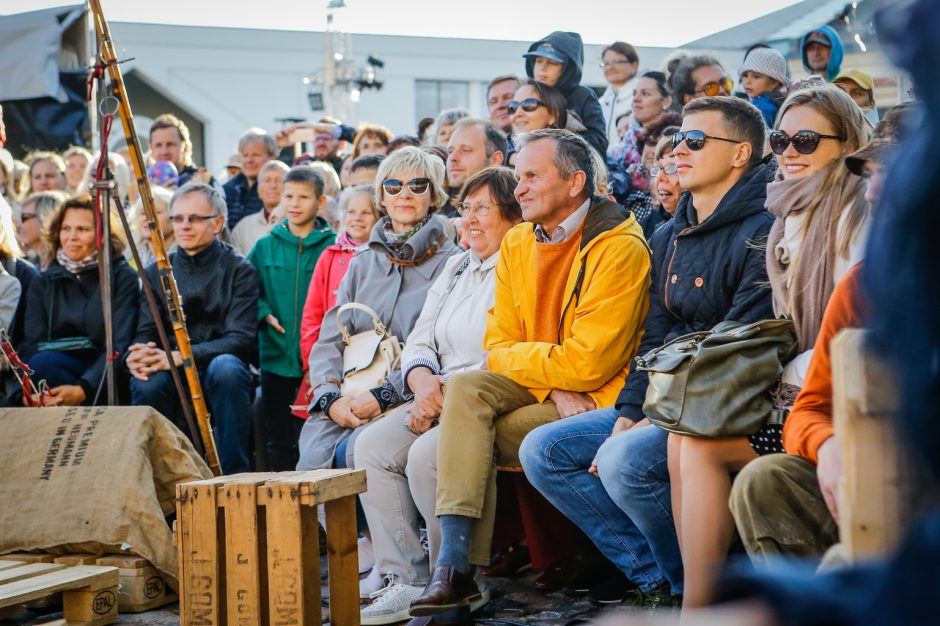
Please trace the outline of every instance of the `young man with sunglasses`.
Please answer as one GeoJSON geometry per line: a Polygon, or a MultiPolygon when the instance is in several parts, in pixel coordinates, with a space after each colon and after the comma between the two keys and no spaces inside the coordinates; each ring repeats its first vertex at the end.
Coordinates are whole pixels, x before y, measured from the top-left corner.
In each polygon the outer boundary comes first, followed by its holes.
{"type": "MultiPolygon", "coordinates": [[[[773,316],[762,243],[774,219],[763,207],[772,170],[762,162],[765,126],[760,112],[750,103],[735,97],[704,97],[686,104],[681,130],[673,136],[673,154],[683,193],[672,220],[658,229],[650,240],[653,255],[649,309],[638,354],[642,355],[682,335],[707,330],[723,320],[749,322],[773,316]]],[[[590,591],[590,598],[601,603],[627,602],[647,606],[677,603],[683,592],[683,568],[672,511],[667,456],[667,432],[651,425],[643,412],[649,376],[632,368],[614,407],[593,411],[533,430],[524,442],[519,455],[531,484],[586,533],[619,572],[590,591]]]]}
{"type": "MultiPolygon", "coordinates": [[[[169,204],[169,213],[178,247],[169,257],[181,299],[192,346],[192,352],[206,398],[213,416],[222,471],[226,474],[250,471],[251,393],[249,364],[258,362],[258,278],[254,267],[230,245],[218,239],[226,220],[226,206],[223,195],[212,186],[202,183],[189,183],[175,192],[169,204]]],[[[132,404],[152,406],[187,433],[166,353],[160,345],[156,323],[162,324],[175,349],[175,341],[170,322],[162,308],[160,322],[154,321],[146,301],[142,298],[136,337],[128,352],[126,363],[131,375],[132,404]]],[[[155,263],[145,271],[156,294],[162,293],[160,276],[155,263]]],[[[174,349],[172,354],[176,367],[182,367],[180,353],[174,349]]]]}
{"type": "Polygon", "coordinates": [[[488,318],[483,369],[457,374],[449,380],[440,419],[436,513],[441,520],[441,551],[425,592],[411,604],[412,616],[432,616],[468,604],[481,596],[473,576],[473,565],[487,564],[495,513],[496,457],[501,465],[516,465],[520,442],[533,427],[613,404],[638,344],[649,284],[649,256],[638,222],[620,206],[594,195],[594,160],[590,145],[577,134],[557,129],[543,129],[519,136],[515,195],[526,223],[517,225],[504,237],[496,270],[495,303],[488,318]]]}
{"type": "Polygon", "coordinates": [[[725,73],[725,69],[715,57],[704,54],[685,58],[676,68],[669,80],[672,89],[673,97],[683,104],[690,102],[695,99],[707,96],[730,96],[734,87],[734,81],[725,73]]]}

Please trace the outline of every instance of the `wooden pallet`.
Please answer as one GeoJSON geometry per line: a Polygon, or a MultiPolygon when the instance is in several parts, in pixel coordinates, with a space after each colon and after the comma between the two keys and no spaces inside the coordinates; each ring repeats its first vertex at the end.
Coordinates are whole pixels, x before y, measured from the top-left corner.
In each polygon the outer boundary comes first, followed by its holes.
{"type": "Polygon", "coordinates": [[[117,619],[119,574],[117,568],[84,565],[70,566],[59,563],[28,563],[21,561],[0,560],[0,610],[10,607],[14,607],[61,592],[63,597],[64,617],[70,626],[98,626],[112,623],[117,619]]]}
{"type": "Polygon", "coordinates": [[[111,555],[103,557],[94,557],[98,566],[119,567],[120,582],[118,596],[118,607],[120,613],[140,613],[160,607],[178,600],[177,595],[166,584],[155,568],[144,558],[131,555],[111,555]]]}
{"type": "Polygon", "coordinates": [[[321,624],[319,537],[316,506],[324,503],[326,512],[330,623],[334,626],[359,626],[358,568],[354,497],[366,489],[365,471],[343,469],[306,472],[263,473],[228,476],[177,485],[178,548],[180,557],[180,610],[182,626],[239,624],[255,626],[280,625],[316,626],[321,624]]]}

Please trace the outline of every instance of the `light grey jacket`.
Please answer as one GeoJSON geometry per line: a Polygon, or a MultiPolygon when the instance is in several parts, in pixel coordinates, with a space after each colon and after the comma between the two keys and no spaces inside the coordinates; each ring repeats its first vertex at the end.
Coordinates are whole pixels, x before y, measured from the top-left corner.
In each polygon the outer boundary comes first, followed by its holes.
{"type": "MultiPolygon", "coordinates": [[[[366,248],[354,257],[338,289],[336,304],[324,316],[320,336],[309,355],[309,377],[314,390],[311,406],[316,406],[325,393],[339,393],[343,369],[343,343],[336,317],[338,307],[351,301],[370,306],[393,335],[403,342],[407,340],[423,308],[429,289],[445,266],[447,259],[461,251],[446,234],[446,218],[436,215],[407,241],[409,248],[406,258],[414,259],[423,255],[433,246],[438,245],[434,254],[420,264],[412,266],[394,264],[388,259],[391,253],[386,244],[383,232],[387,217],[380,220],[373,229],[366,248]]],[[[314,413],[306,423],[300,440],[302,469],[312,469],[330,466],[336,445],[352,432],[314,413]]],[[[374,327],[370,316],[360,311],[350,311],[343,314],[343,322],[352,335],[374,327]]],[[[389,380],[396,389],[402,389],[401,370],[395,370],[389,380]]]]}

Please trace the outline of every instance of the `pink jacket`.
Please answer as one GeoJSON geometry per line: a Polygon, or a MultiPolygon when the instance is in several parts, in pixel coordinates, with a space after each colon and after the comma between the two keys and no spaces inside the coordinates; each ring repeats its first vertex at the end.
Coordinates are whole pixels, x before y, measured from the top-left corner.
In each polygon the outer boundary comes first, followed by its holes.
{"type": "Polygon", "coordinates": [[[319,336],[324,314],[334,306],[337,298],[336,293],[341,281],[345,275],[356,250],[361,244],[352,239],[344,232],[338,238],[336,243],[326,248],[318,260],[312,276],[302,314],[300,339],[301,345],[301,358],[306,371],[309,355],[319,336]]]}

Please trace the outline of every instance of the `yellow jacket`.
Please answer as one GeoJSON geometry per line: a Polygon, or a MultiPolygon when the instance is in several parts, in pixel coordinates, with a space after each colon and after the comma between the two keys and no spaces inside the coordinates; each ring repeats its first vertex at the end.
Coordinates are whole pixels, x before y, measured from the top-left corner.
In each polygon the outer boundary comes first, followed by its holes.
{"type": "Polygon", "coordinates": [[[496,269],[494,307],[489,310],[485,340],[488,369],[506,376],[528,389],[543,403],[552,389],[587,393],[599,408],[613,406],[638,348],[648,304],[651,258],[641,228],[632,214],[625,220],[625,210],[611,201],[594,199],[586,217],[579,251],[567,278],[565,290],[567,294],[559,326],[559,343],[529,341],[535,320],[535,246],[534,227],[530,222],[517,225],[505,235],[496,269]]]}

